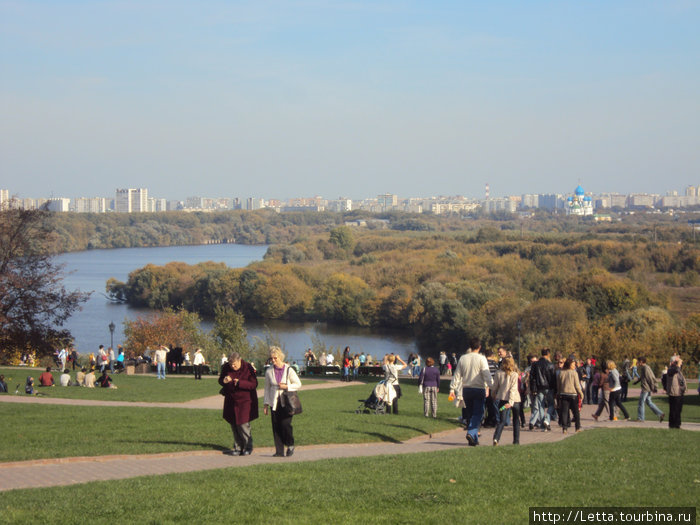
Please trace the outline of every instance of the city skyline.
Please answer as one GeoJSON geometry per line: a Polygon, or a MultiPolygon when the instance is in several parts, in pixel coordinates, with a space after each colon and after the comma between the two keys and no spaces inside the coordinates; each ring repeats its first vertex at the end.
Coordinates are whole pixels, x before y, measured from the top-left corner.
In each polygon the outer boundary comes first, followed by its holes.
{"type": "Polygon", "coordinates": [[[116,188],[113,198],[103,196],[81,197],[22,197],[5,188],[0,188],[0,207],[14,200],[14,205],[27,209],[34,209],[47,204],[50,211],[103,213],[111,211],[125,213],[156,212],[183,210],[194,211],[201,210],[206,211],[232,209],[253,210],[263,208],[269,208],[279,211],[298,211],[302,210],[325,211],[347,211],[361,209],[372,211],[400,210],[416,213],[429,212],[439,214],[457,211],[471,211],[479,207],[488,213],[498,211],[513,211],[539,208],[554,209],[567,209],[576,215],[591,215],[596,209],[617,208],[692,208],[700,205],[700,185],[687,185],[683,191],[673,190],[662,193],[657,192],[649,193],[631,192],[623,193],[587,191],[580,184],[571,192],[526,193],[518,195],[491,195],[489,186],[485,185],[483,198],[460,195],[444,195],[408,196],[392,193],[385,193],[354,200],[346,197],[329,198],[319,195],[308,197],[300,196],[282,199],[273,196],[259,197],[239,197],[191,195],[185,198],[170,200],[149,193],[149,188],[116,188]]]}
{"type": "Polygon", "coordinates": [[[579,182],[589,191],[617,193],[678,193],[700,180],[700,35],[700,5],[696,2],[530,2],[520,5],[441,1],[428,3],[405,1],[301,3],[225,2],[207,0],[199,3],[108,2],[0,2],[0,186],[27,197],[36,194],[76,197],[75,187],[86,197],[104,194],[103,187],[148,187],[153,194],[171,201],[193,195],[269,196],[283,199],[303,195],[361,199],[388,191],[409,196],[440,194],[480,198],[488,181],[493,196],[570,192],[579,182]]]}

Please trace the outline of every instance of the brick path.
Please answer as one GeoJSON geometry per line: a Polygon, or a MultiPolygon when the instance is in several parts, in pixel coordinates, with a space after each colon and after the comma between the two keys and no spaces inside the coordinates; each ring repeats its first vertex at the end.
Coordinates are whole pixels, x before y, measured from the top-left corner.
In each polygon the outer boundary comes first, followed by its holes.
{"type": "MultiPolygon", "coordinates": [[[[155,475],[264,464],[312,461],[334,458],[402,454],[448,450],[466,446],[465,430],[459,428],[428,436],[421,436],[399,443],[328,444],[298,447],[291,458],[273,458],[274,447],[256,448],[252,456],[232,457],[217,451],[191,451],[160,454],[62,458],[0,463],[0,491],[19,489],[69,485],[88,482],[121,479],[149,475],[155,475]]],[[[56,399],[16,396],[0,396],[0,400],[6,402],[31,402],[82,405],[126,406],[156,406],[192,408],[222,408],[222,396],[215,396],[184,403],[141,403],[56,399]]],[[[585,405],[582,411],[582,426],[584,430],[603,427],[626,428],[668,428],[667,424],[650,419],[645,423],[620,421],[614,422],[605,421],[595,422],[590,418],[595,406],[585,405]]],[[[520,436],[521,445],[559,441],[571,435],[564,435],[555,424],[551,432],[523,431],[520,436]]],[[[305,390],[346,386],[353,383],[331,382],[306,386],[305,390]]],[[[492,446],[493,429],[482,429],[481,446],[492,446]]],[[[512,441],[512,427],[506,427],[501,438],[501,446],[508,446],[512,441]]],[[[700,431],[700,423],[682,423],[685,430],[700,431]]]]}

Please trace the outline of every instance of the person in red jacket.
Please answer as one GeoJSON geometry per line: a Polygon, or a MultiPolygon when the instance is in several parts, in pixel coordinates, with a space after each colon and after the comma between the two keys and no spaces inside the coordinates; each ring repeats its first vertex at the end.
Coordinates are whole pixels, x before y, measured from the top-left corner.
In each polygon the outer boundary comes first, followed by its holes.
{"type": "Polygon", "coordinates": [[[40,385],[44,387],[54,386],[54,379],[51,373],[51,368],[52,367],[48,366],[45,372],[42,373],[39,378],[40,385]]]}

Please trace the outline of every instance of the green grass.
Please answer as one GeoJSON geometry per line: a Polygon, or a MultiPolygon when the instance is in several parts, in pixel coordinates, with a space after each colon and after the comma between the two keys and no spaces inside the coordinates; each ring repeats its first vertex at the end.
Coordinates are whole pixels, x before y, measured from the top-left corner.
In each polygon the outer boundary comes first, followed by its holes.
{"type": "Polygon", "coordinates": [[[160,523],[231,523],[320,524],[337,523],[360,524],[527,523],[529,506],[696,506],[700,496],[700,454],[700,433],[651,429],[599,429],[587,431],[557,443],[522,446],[463,448],[444,452],[320,461],[311,463],[264,465],[84,484],[76,486],[0,492],[2,519],[9,523],[83,523],[87,514],[92,523],[160,523]]]}
{"type": "MultiPolygon", "coordinates": [[[[184,402],[205,397],[217,395],[220,388],[217,381],[218,376],[204,376],[202,381],[196,381],[192,375],[168,375],[165,381],[159,380],[153,375],[140,375],[110,374],[117,389],[69,387],[37,387],[37,391],[46,397],[113,401],[142,402],[184,402]]],[[[15,388],[19,383],[22,396],[27,376],[34,377],[36,386],[42,370],[38,369],[29,369],[5,368],[0,370],[0,374],[4,374],[11,393],[15,393],[15,388]]],[[[52,372],[55,384],[60,385],[59,381],[60,373],[52,372]]],[[[317,380],[304,380],[305,385],[321,382],[317,380]]],[[[264,379],[259,377],[259,388],[263,387],[264,379]]],[[[75,379],[76,374],[71,371],[71,379],[75,379]]],[[[99,371],[95,375],[99,377],[99,371]]]]}
{"type": "MultiPolygon", "coordinates": [[[[228,449],[232,443],[230,427],[221,417],[221,410],[181,409],[177,408],[100,407],[0,403],[3,426],[3,445],[0,449],[0,462],[53,457],[87,456],[113,454],[136,454],[192,450],[228,449]]],[[[441,394],[438,420],[422,417],[422,398],[414,387],[406,385],[400,404],[400,415],[355,414],[360,399],[368,398],[372,385],[357,384],[349,387],[301,392],[304,413],[294,418],[295,439],[299,445],[383,441],[402,441],[418,435],[454,428],[458,410],[446,401],[447,393],[441,394]]],[[[251,423],[256,446],[273,446],[269,417],[264,416],[251,423]]]]}
{"type": "MultiPolygon", "coordinates": [[[[684,397],[684,401],[681,416],[682,422],[700,422],[700,395],[697,394],[697,390],[692,391],[688,389],[688,393],[684,397]]],[[[665,421],[668,421],[669,408],[668,401],[668,397],[662,393],[652,395],[652,400],[659,409],[666,414],[665,421]]],[[[631,419],[636,420],[638,411],[638,397],[633,397],[629,396],[627,401],[622,403],[628,411],[631,419]]],[[[647,421],[654,421],[656,417],[647,405],[645,408],[645,417],[647,421]]],[[[592,412],[596,409],[593,407],[592,412]]]]}

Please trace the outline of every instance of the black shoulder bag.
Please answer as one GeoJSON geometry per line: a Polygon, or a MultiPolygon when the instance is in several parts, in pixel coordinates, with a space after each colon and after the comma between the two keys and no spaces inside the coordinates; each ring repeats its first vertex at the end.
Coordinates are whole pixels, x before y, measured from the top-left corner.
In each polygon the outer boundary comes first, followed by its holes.
{"type": "MultiPolygon", "coordinates": [[[[279,401],[281,405],[286,411],[290,416],[301,414],[303,410],[297,392],[295,391],[284,390],[280,396],[279,401]]],[[[289,367],[287,367],[287,371],[286,375],[285,382],[288,386],[289,367]]]]}

